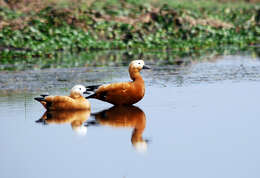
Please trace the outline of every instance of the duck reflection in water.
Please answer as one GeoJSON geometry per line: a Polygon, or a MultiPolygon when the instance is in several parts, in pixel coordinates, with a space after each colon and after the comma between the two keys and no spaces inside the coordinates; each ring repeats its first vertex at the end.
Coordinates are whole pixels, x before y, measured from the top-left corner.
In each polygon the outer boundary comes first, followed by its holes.
{"type": "Polygon", "coordinates": [[[37,123],[50,124],[63,124],[70,123],[73,130],[74,131],[79,135],[83,135],[82,136],[86,135],[87,131],[87,127],[82,124],[87,121],[87,120],[90,115],[90,110],[79,110],[77,111],[46,111],[40,119],[35,122],[37,123]]]}
{"type": "Polygon", "coordinates": [[[115,127],[119,127],[132,128],[134,129],[132,135],[131,140],[132,144],[137,151],[140,152],[146,152],[147,148],[148,140],[143,139],[142,135],[146,126],[146,117],[144,112],[139,108],[135,106],[115,106],[108,109],[92,115],[94,115],[95,119],[94,121],[89,121],[87,122],[87,126],[95,125],[99,125],[115,127]]]}

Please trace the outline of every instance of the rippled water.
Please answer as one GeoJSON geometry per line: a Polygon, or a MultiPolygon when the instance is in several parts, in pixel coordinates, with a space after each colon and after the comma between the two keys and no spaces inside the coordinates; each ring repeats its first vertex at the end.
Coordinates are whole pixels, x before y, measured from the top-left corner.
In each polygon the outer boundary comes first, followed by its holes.
{"type": "MultiPolygon", "coordinates": [[[[188,65],[176,66],[160,66],[152,65],[153,70],[141,72],[146,82],[146,94],[143,100],[131,107],[113,107],[109,104],[95,100],[90,100],[92,107],[91,112],[57,113],[46,114],[42,106],[32,99],[44,90],[54,94],[67,94],[70,87],[77,83],[81,83],[86,85],[105,82],[129,80],[126,67],[108,68],[77,69],[75,73],[70,69],[35,71],[29,78],[23,77],[18,82],[21,89],[32,84],[30,92],[1,94],[0,99],[0,136],[1,142],[0,177],[6,178],[59,177],[186,177],[206,178],[211,177],[219,178],[242,177],[258,178],[260,174],[259,168],[260,154],[259,106],[260,96],[260,63],[259,59],[246,56],[223,56],[210,61],[192,62],[188,65]],[[56,75],[56,79],[45,81],[42,74],[51,77],[56,75]],[[35,79],[34,75],[42,77],[42,81],[35,79]],[[57,78],[66,76],[64,80],[56,80],[57,78]],[[51,85],[57,81],[56,85],[51,85]]],[[[7,73],[8,77],[15,82],[16,73],[7,73]]],[[[2,90],[8,90],[13,87],[7,82],[2,90]]]]}

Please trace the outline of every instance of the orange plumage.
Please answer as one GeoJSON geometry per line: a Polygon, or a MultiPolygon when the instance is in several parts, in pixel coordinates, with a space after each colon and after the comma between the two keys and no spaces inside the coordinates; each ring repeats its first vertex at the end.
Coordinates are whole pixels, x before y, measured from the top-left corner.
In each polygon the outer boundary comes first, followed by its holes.
{"type": "Polygon", "coordinates": [[[139,108],[135,106],[115,106],[107,110],[105,110],[96,114],[94,114],[96,120],[98,124],[107,126],[118,127],[128,127],[133,128],[133,129],[131,140],[132,143],[138,150],[141,144],[144,147],[148,146],[147,145],[147,141],[143,139],[142,135],[146,126],[146,117],[144,112],[139,108]]]}
{"type": "Polygon", "coordinates": [[[87,92],[85,87],[80,85],[75,85],[71,90],[71,92],[69,96],[52,96],[40,95],[43,97],[37,97],[34,99],[38,101],[48,110],[79,110],[90,109],[90,104],[88,100],[84,98],[83,93],[87,92]]]}
{"type": "Polygon", "coordinates": [[[140,71],[143,69],[149,69],[149,67],[145,65],[143,60],[135,60],[130,63],[129,68],[129,73],[132,80],[131,82],[123,82],[119,83],[107,84],[99,86],[90,86],[86,87],[88,92],[89,91],[94,91],[94,94],[91,95],[86,98],[93,98],[97,99],[116,105],[131,105],[136,103],[141,100],[144,96],[145,92],[145,86],[144,81],[141,75],[140,76],[140,71]]]}
{"type": "Polygon", "coordinates": [[[90,115],[90,110],[76,110],[74,111],[46,111],[44,114],[40,119],[36,121],[37,123],[52,124],[63,124],[70,123],[73,130],[77,133],[81,135],[85,135],[86,133],[86,128],[83,124],[88,118],[90,115]]]}

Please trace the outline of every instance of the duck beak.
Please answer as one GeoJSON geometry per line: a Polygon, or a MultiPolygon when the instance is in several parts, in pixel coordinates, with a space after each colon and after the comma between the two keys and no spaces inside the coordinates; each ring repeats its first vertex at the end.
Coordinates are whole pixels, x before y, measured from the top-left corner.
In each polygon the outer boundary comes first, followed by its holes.
{"type": "Polygon", "coordinates": [[[144,64],[143,69],[150,69],[152,68],[146,65],[145,66],[144,64]]]}

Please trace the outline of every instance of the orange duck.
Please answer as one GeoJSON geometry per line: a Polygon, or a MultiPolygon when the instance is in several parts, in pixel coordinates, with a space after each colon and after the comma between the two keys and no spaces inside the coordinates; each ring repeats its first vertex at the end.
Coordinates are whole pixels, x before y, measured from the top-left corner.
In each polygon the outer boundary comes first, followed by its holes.
{"type": "Polygon", "coordinates": [[[83,94],[88,93],[85,87],[81,85],[77,85],[72,88],[69,96],[55,96],[41,95],[41,97],[39,97],[33,98],[38,101],[48,110],[81,110],[90,109],[90,104],[88,100],[84,98],[83,94]]]}
{"type": "Polygon", "coordinates": [[[116,83],[100,85],[88,86],[86,87],[87,91],[92,91],[95,93],[85,98],[93,98],[97,99],[116,105],[131,105],[136,103],[141,100],[144,96],[145,92],[145,86],[144,81],[141,75],[140,76],[140,71],[143,69],[149,69],[151,68],[145,65],[143,60],[133,60],[129,65],[129,72],[130,76],[133,81],[127,82],[116,83]]]}
{"type": "Polygon", "coordinates": [[[87,131],[87,129],[83,124],[88,118],[90,115],[90,110],[78,110],[74,111],[46,111],[40,119],[36,121],[37,123],[50,124],[63,124],[70,123],[72,128],[77,134],[82,135],[86,135],[87,131]]]}
{"type": "Polygon", "coordinates": [[[145,152],[147,149],[147,140],[143,139],[142,135],[146,126],[146,117],[144,112],[139,108],[135,106],[115,106],[111,108],[95,114],[93,114],[95,117],[95,121],[89,121],[87,122],[87,126],[100,124],[99,125],[115,127],[119,128],[123,127],[128,128],[133,128],[133,130],[131,140],[132,144],[138,152],[145,152]]]}

